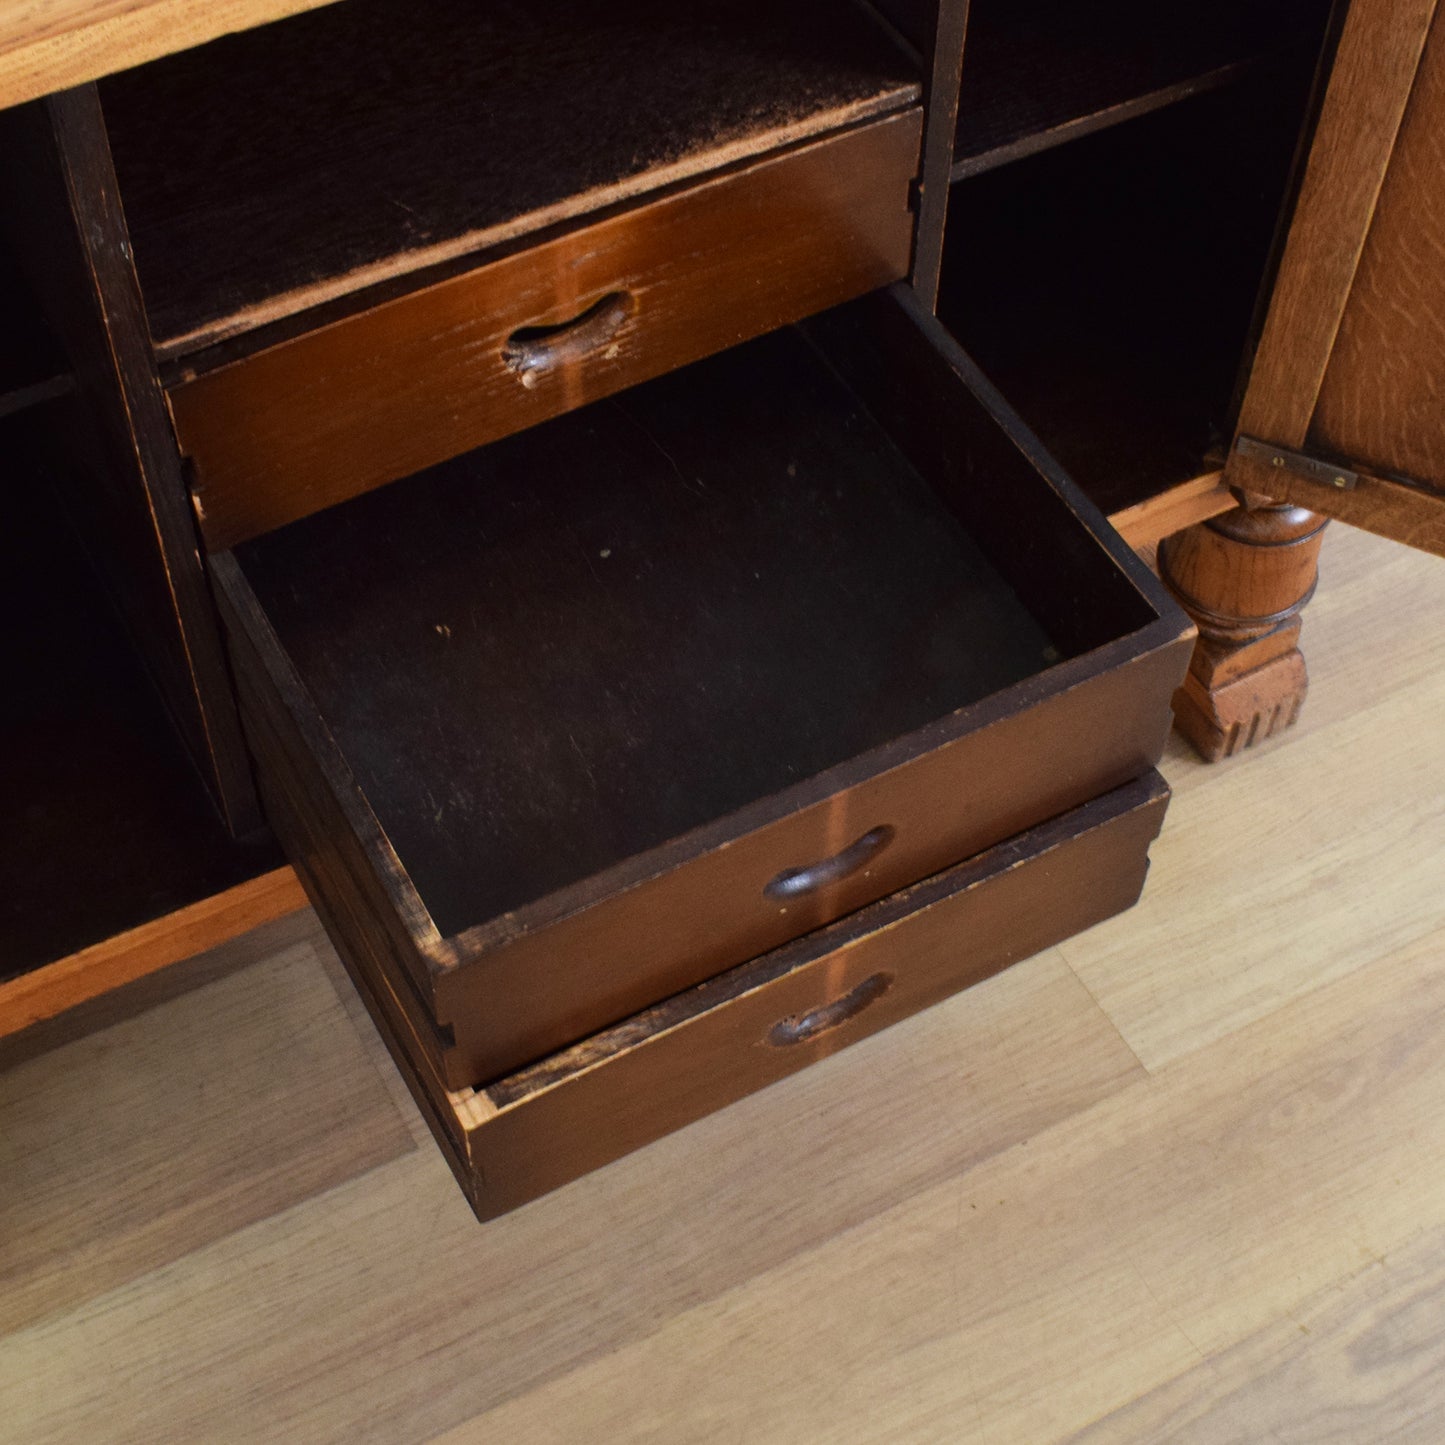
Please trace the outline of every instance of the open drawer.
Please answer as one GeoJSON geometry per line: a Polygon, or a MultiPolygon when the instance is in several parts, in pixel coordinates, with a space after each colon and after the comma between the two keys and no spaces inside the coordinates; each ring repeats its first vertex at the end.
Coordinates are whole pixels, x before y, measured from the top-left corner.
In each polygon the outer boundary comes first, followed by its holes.
{"type": "Polygon", "coordinates": [[[386,967],[364,952],[347,954],[348,970],[470,1202],[481,1219],[497,1216],[805,1067],[1134,904],[1145,879],[1150,845],[1161,827],[1168,796],[1163,779],[1152,773],[825,928],[684,992],[484,1088],[447,1090],[431,1075],[414,1017],[386,967]]]}
{"type": "Polygon", "coordinates": [[[344,952],[376,954],[416,1003],[431,1070],[452,1089],[495,1079],[1144,774],[1161,754],[1193,630],[1134,556],[1035,445],[940,326],[899,287],[733,350],[253,540],[211,560],[248,731],[271,818],[344,952]]]}

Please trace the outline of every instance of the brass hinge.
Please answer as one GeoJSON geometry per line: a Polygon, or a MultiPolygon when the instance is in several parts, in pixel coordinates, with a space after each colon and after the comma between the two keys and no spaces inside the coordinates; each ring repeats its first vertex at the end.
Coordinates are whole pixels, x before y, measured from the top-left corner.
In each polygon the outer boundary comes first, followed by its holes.
{"type": "Polygon", "coordinates": [[[1360,478],[1356,472],[1340,465],[1266,443],[1241,434],[1235,442],[1236,452],[1243,457],[1260,462],[1285,472],[1292,478],[1306,481],[1335,490],[1348,491],[1357,488],[1360,478]]]}

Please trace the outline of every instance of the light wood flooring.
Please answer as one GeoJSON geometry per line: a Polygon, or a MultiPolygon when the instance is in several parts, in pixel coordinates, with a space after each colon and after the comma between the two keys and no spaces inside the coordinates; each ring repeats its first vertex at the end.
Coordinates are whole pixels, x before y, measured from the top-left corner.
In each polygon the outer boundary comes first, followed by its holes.
{"type": "Polygon", "coordinates": [[[308,912],[227,945],[244,964],[194,992],[0,1074],[0,1441],[127,1442],[773,1442],[1445,1442],[1445,564],[1335,528],[1305,632],[1314,686],[1302,723],[1283,739],[1211,770],[1174,746],[1165,766],[1176,793],[1143,902],[1132,912],[499,1222],[476,1226],[308,912]]]}

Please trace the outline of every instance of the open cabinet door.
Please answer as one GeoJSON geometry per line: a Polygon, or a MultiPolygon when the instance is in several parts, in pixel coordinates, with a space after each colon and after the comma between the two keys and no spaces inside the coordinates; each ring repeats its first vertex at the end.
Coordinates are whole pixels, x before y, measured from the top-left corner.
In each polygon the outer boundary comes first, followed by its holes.
{"type": "Polygon", "coordinates": [[[1345,21],[1224,479],[1241,491],[1295,504],[1430,551],[1445,555],[1445,5],[1433,0],[1353,0],[1345,21]]]}

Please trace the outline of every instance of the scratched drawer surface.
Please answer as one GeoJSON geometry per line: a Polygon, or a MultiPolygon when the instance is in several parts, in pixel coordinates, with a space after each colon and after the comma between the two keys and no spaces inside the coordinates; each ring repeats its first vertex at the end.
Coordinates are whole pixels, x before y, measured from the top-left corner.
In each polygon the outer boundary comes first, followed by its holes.
{"type": "Polygon", "coordinates": [[[812,333],[776,333],[275,532],[212,559],[267,807],[342,945],[355,932],[380,936],[394,968],[437,1025],[436,1068],[451,1086],[491,1079],[1139,775],[1159,757],[1191,636],[1187,623],[1103,522],[1043,461],[941,329],[900,289],[827,315],[812,333]]]}
{"type": "MultiPolygon", "coordinates": [[[[1169,791],[1156,772],[820,930],[707,981],[486,1087],[449,1090],[437,1079],[417,1035],[426,1026],[412,1015],[386,970],[361,953],[347,956],[348,969],[470,1202],[483,1220],[506,1212],[838,1051],[1134,904],[1145,879],[1149,848],[1163,821],[1169,791]]],[[[830,1125],[845,1129],[858,1070],[836,1072],[838,1106],[830,1125]]]]}

